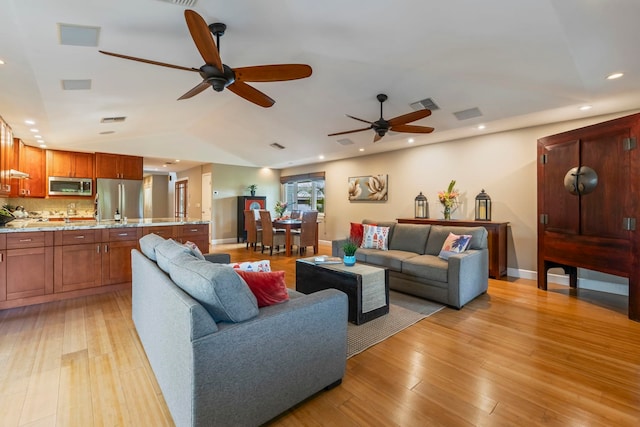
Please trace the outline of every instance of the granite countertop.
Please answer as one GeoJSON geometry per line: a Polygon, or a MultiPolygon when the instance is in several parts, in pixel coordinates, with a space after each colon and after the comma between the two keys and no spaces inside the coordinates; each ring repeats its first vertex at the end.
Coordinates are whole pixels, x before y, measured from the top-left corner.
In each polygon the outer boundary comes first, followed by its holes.
{"type": "Polygon", "coordinates": [[[181,225],[188,224],[208,224],[209,222],[204,220],[189,218],[180,219],[172,218],[150,218],[134,219],[128,218],[127,222],[123,221],[117,222],[113,220],[104,220],[100,221],[92,220],[70,220],[69,222],[61,221],[44,221],[36,219],[17,219],[7,223],[4,227],[0,227],[0,233],[40,231],[70,230],[87,229],[96,229],[120,227],[136,227],[159,226],[181,225]]]}

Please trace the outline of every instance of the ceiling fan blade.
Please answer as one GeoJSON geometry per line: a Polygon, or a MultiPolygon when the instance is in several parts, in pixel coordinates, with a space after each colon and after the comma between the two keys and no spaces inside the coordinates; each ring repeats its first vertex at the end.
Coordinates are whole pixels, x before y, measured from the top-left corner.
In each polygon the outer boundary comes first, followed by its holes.
{"type": "Polygon", "coordinates": [[[195,68],[192,68],[175,65],[146,59],[135,57],[125,55],[116,53],[99,50],[99,52],[103,54],[121,58],[140,62],[172,68],[182,70],[199,72],[199,70],[195,68]]]}
{"type": "Polygon", "coordinates": [[[424,109],[399,116],[392,119],[388,120],[390,126],[402,125],[408,123],[427,117],[431,115],[431,111],[427,109],[424,109]]]}
{"type": "Polygon", "coordinates": [[[206,80],[203,80],[202,82],[181,96],[178,100],[181,100],[190,98],[202,92],[211,86],[210,85],[206,80]]]}
{"type": "Polygon", "coordinates": [[[196,46],[206,64],[214,66],[220,70],[223,70],[223,65],[221,60],[211,32],[208,26],[204,20],[199,14],[192,10],[187,9],[185,12],[185,18],[189,31],[196,46]]]}
{"type": "Polygon", "coordinates": [[[360,121],[366,123],[372,124],[374,122],[372,122],[362,119],[346,114],[347,117],[360,121]]]}
{"type": "Polygon", "coordinates": [[[413,125],[398,125],[394,126],[391,126],[390,130],[395,132],[418,133],[430,133],[434,131],[434,127],[428,127],[413,125]]]}
{"type": "Polygon", "coordinates": [[[255,82],[268,82],[294,80],[308,77],[312,74],[312,70],[309,65],[301,64],[280,64],[276,65],[268,65],[234,68],[236,81],[255,82]]]}
{"type": "Polygon", "coordinates": [[[268,108],[272,106],[275,102],[274,100],[262,92],[245,83],[241,81],[236,81],[232,84],[226,88],[239,96],[262,107],[268,108]]]}
{"type": "Polygon", "coordinates": [[[375,143],[376,142],[380,140],[384,136],[379,135],[376,131],[373,142],[375,143]]]}
{"type": "Polygon", "coordinates": [[[335,133],[330,134],[327,136],[333,136],[346,134],[359,132],[371,129],[371,127],[367,127],[365,128],[359,129],[347,131],[335,133]]]}

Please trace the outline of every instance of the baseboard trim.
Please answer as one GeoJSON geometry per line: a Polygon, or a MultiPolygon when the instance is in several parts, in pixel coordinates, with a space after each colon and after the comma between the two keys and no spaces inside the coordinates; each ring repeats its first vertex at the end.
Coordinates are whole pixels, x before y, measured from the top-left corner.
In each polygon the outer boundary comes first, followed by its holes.
{"type": "MultiPolygon", "coordinates": [[[[628,285],[582,278],[578,278],[577,288],[604,292],[627,296],[629,293],[628,285]]],[[[508,268],[507,275],[510,277],[520,278],[533,280],[537,280],[538,275],[536,271],[508,268]]],[[[549,283],[559,284],[560,285],[569,286],[569,275],[549,274],[547,279],[549,283]]]]}

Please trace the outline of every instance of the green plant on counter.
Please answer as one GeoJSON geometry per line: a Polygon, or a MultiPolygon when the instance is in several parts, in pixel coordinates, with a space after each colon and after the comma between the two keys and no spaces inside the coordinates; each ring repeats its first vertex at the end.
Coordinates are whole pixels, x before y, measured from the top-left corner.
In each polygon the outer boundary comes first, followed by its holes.
{"type": "Polygon", "coordinates": [[[253,194],[255,193],[258,187],[256,184],[252,184],[248,186],[247,189],[253,194]]]}
{"type": "Polygon", "coordinates": [[[357,243],[350,239],[346,239],[348,240],[343,244],[342,248],[345,255],[348,256],[354,256],[359,246],[358,247],[357,243]]]}

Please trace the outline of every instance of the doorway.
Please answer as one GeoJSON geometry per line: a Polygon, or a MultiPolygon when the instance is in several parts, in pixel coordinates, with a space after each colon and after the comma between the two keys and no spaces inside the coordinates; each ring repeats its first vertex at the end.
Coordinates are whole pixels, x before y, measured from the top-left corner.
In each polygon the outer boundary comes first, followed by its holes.
{"type": "Polygon", "coordinates": [[[175,217],[180,218],[186,218],[187,216],[188,184],[188,180],[182,180],[180,181],[176,181],[175,186],[175,217]]]}

